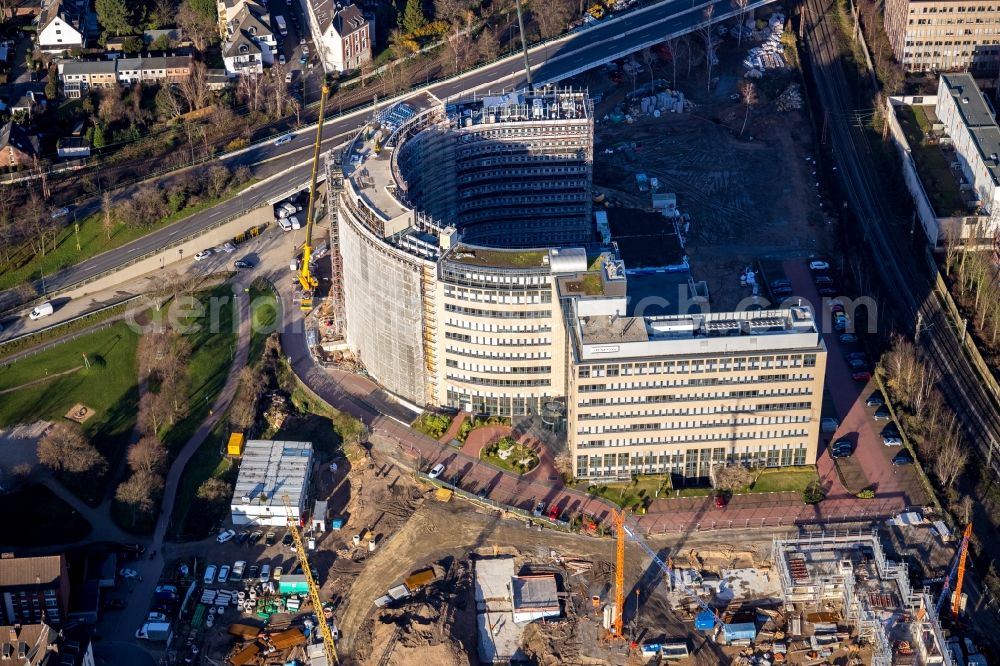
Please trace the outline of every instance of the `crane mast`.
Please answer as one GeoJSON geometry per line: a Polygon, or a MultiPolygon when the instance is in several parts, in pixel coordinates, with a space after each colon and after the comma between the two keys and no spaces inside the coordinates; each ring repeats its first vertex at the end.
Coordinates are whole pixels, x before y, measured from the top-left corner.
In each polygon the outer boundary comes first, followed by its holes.
{"type": "Polygon", "coordinates": [[[301,264],[298,279],[303,291],[300,305],[302,310],[308,312],[313,309],[313,293],[318,285],[318,279],[311,273],[310,262],[312,250],[312,236],[314,219],[316,193],[326,101],[330,90],[328,84],[324,81],[321,90],[321,96],[313,155],[309,194],[306,215],[306,238],[302,250],[301,264]]]}
{"type": "Polygon", "coordinates": [[[289,498],[287,494],[281,497],[287,513],[288,528],[293,538],[294,546],[306,579],[311,602],[316,613],[319,626],[328,662],[331,666],[339,663],[338,657],[332,633],[326,620],[323,616],[323,608],[319,593],[319,588],[313,576],[301,535],[298,528],[298,522],[294,516],[289,502],[289,498]]]}

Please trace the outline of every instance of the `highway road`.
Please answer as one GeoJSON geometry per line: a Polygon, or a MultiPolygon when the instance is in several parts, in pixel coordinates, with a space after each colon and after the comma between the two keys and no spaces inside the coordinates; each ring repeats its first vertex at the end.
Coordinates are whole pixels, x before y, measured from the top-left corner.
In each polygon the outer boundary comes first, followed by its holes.
{"type": "MultiPolygon", "coordinates": [[[[44,292],[53,293],[112,270],[138,257],[217,224],[221,221],[282,194],[297,185],[307,183],[314,131],[307,127],[297,131],[292,142],[281,146],[267,142],[218,159],[229,167],[249,166],[260,181],[281,174],[258,185],[237,197],[121,247],[97,256],[44,278],[44,292]]],[[[556,82],[662,41],[672,36],[689,32],[701,23],[707,7],[712,4],[716,22],[737,14],[731,1],[665,0],[536,47],[530,53],[534,84],[556,82]]],[[[425,90],[440,99],[477,92],[524,87],[526,82],[520,54],[428,86],[425,90]]],[[[324,125],[324,147],[328,149],[347,140],[371,117],[371,108],[332,116],[324,125]]],[[[73,211],[78,219],[98,212],[101,203],[95,198],[73,211]]],[[[758,0],[748,5],[748,12],[774,0],[758,0]]],[[[38,294],[44,293],[40,279],[35,286],[38,294]]],[[[421,94],[417,91],[397,99],[421,94]]],[[[0,293],[0,304],[5,302],[4,294],[0,293]]]]}
{"type": "MultiPolygon", "coordinates": [[[[886,293],[892,295],[894,308],[911,332],[915,334],[927,360],[936,372],[938,386],[963,425],[967,438],[985,463],[991,440],[1000,443],[1000,423],[996,404],[965,355],[952,323],[937,296],[921,260],[922,250],[915,250],[911,241],[895,222],[893,203],[886,198],[886,189],[868,154],[866,140],[857,126],[848,121],[853,118],[855,95],[844,74],[843,61],[834,45],[836,26],[831,17],[835,12],[831,0],[806,0],[806,39],[819,95],[820,107],[828,112],[828,125],[841,182],[852,209],[861,222],[886,293]]],[[[992,461],[994,478],[1000,479],[1000,461],[995,456],[992,461]]]]}

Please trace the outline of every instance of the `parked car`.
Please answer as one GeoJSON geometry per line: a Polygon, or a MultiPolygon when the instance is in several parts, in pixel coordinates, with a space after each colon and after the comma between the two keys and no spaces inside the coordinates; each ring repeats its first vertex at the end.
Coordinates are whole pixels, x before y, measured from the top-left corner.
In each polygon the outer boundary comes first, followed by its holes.
{"type": "Polygon", "coordinates": [[[903,442],[901,436],[890,435],[886,435],[882,437],[884,446],[902,446],[903,442]]]}
{"type": "Polygon", "coordinates": [[[258,530],[254,530],[251,534],[248,540],[248,545],[253,545],[257,543],[262,537],[262,532],[258,530]]]}
{"type": "Polygon", "coordinates": [[[206,249],[197,253],[194,257],[196,261],[201,261],[210,257],[214,253],[212,249],[206,249]]]}
{"type": "Polygon", "coordinates": [[[246,260],[236,260],[234,263],[234,269],[239,270],[249,269],[253,267],[252,263],[246,260]]]}
{"type": "Polygon", "coordinates": [[[432,479],[436,479],[444,472],[445,468],[444,464],[439,463],[432,468],[428,475],[432,479]]]}
{"type": "Polygon", "coordinates": [[[236,245],[231,242],[227,242],[219,248],[220,250],[227,253],[233,253],[236,249],[236,245]]]}
{"type": "Polygon", "coordinates": [[[168,616],[164,613],[160,612],[150,612],[147,616],[147,622],[168,622],[169,620],[168,616]]]}
{"type": "Polygon", "coordinates": [[[541,517],[545,514],[546,506],[545,502],[538,502],[534,508],[532,513],[536,517],[541,517]]]}
{"type": "Polygon", "coordinates": [[[268,582],[270,578],[271,568],[269,564],[262,565],[260,570],[259,581],[262,583],[268,582]]]}
{"type": "Polygon", "coordinates": [[[838,429],[840,424],[838,419],[833,417],[827,417],[821,419],[821,431],[825,433],[834,433],[838,429]]]}
{"type": "Polygon", "coordinates": [[[282,545],[288,548],[293,547],[294,539],[290,531],[284,535],[282,541],[282,545]]]}
{"type": "Polygon", "coordinates": [[[884,405],[885,403],[884,397],[880,391],[876,391],[871,394],[866,400],[866,405],[870,407],[879,407],[884,405]]]}
{"type": "Polygon", "coordinates": [[[247,575],[246,577],[248,581],[256,580],[259,574],[259,569],[258,565],[251,565],[247,570],[247,575]]]}
{"type": "Polygon", "coordinates": [[[119,576],[125,579],[131,579],[138,578],[138,572],[132,569],[124,568],[119,571],[119,576]]]}
{"type": "Polygon", "coordinates": [[[231,569],[229,565],[222,565],[219,570],[217,578],[218,582],[223,583],[227,582],[229,578],[231,569]]]}
{"type": "Polygon", "coordinates": [[[854,370],[868,370],[868,364],[866,360],[860,359],[849,359],[848,362],[849,366],[854,370]]]}
{"type": "Polygon", "coordinates": [[[852,333],[842,333],[839,337],[840,342],[845,343],[854,343],[858,341],[858,336],[852,333]]]}
{"type": "Polygon", "coordinates": [[[308,60],[308,56],[307,54],[303,52],[300,56],[298,60],[299,65],[303,65],[307,64],[308,60]]]}
{"type": "Polygon", "coordinates": [[[877,408],[873,414],[873,418],[877,421],[889,420],[891,418],[891,414],[887,406],[883,405],[877,408]]]}
{"type": "Polygon", "coordinates": [[[217,572],[217,567],[213,564],[209,564],[206,568],[203,578],[203,582],[206,584],[210,584],[214,582],[217,572]]]}
{"type": "Polygon", "coordinates": [[[294,72],[290,71],[285,74],[285,83],[291,83],[293,79],[293,73],[294,72]]]}
{"type": "Polygon", "coordinates": [[[280,146],[289,143],[293,140],[294,136],[291,134],[285,134],[274,141],[274,146],[280,146]]]}
{"type": "Polygon", "coordinates": [[[286,63],[286,59],[284,54],[279,54],[278,59],[279,64],[281,65],[285,65],[286,63]]]}
{"type": "Polygon", "coordinates": [[[272,546],[276,541],[276,535],[274,531],[269,531],[265,537],[265,546],[272,546]]]}
{"type": "Polygon", "coordinates": [[[284,232],[288,232],[292,230],[292,226],[290,221],[286,218],[278,218],[277,223],[278,227],[284,232]]]}
{"type": "Polygon", "coordinates": [[[825,261],[815,260],[817,261],[811,261],[809,265],[810,270],[815,271],[827,271],[830,267],[829,263],[825,261]]]}
{"type": "Polygon", "coordinates": [[[64,216],[68,215],[69,209],[65,207],[55,209],[51,211],[51,219],[57,219],[64,216]]]}
{"type": "Polygon", "coordinates": [[[279,582],[283,573],[283,566],[277,566],[274,570],[272,576],[272,581],[279,582]]]}
{"type": "Polygon", "coordinates": [[[844,458],[849,457],[853,454],[854,446],[850,440],[842,439],[833,443],[830,448],[832,458],[844,458]]]}
{"type": "Polygon", "coordinates": [[[871,380],[871,373],[866,370],[864,371],[859,371],[852,373],[852,379],[856,381],[862,381],[866,382],[871,380]]]}
{"type": "Polygon", "coordinates": [[[234,542],[239,545],[242,545],[247,542],[251,534],[249,530],[244,530],[238,534],[234,542]]]}
{"type": "Polygon", "coordinates": [[[235,530],[227,529],[219,533],[217,537],[217,542],[221,544],[229,541],[236,535],[235,530]]]}
{"type": "Polygon", "coordinates": [[[893,457],[891,461],[892,465],[897,466],[908,465],[914,463],[914,459],[911,454],[907,451],[902,451],[893,457]]]}
{"type": "Polygon", "coordinates": [[[779,288],[786,287],[791,288],[792,285],[790,280],[786,279],[779,279],[771,281],[770,286],[773,288],[779,288]]]}
{"type": "Polygon", "coordinates": [[[852,352],[847,355],[848,360],[862,360],[867,361],[867,356],[865,352],[852,352]]]}
{"type": "MultiPolygon", "coordinates": [[[[54,308],[52,302],[45,302],[32,309],[29,314],[29,319],[33,321],[52,315],[54,312],[54,308]]],[[[140,554],[143,551],[134,551],[140,554]]]]}
{"type": "Polygon", "coordinates": [[[240,560],[235,562],[232,568],[229,580],[234,582],[238,582],[242,579],[245,569],[246,565],[245,561],[240,560]]]}

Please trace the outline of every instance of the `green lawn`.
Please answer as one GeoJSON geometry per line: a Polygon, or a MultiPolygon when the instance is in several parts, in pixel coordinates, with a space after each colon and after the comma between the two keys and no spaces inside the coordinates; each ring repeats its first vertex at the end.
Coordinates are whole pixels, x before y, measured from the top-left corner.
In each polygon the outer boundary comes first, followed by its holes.
{"type": "Polygon", "coordinates": [[[2,497],[2,504],[5,515],[17,516],[18,528],[10,532],[7,541],[8,545],[27,547],[36,547],[70,543],[83,539],[91,532],[91,526],[80,514],[45,487],[40,485],[32,485],[2,497]]]}
{"type": "Polygon", "coordinates": [[[234,485],[238,468],[224,453],[224,447],[229,433],[227,425],[229,419],[221,419],[213,430],[188,462],[180,481],[173,511],[171,525],[176,537],[183,538],[198,539],[206,536],[217,526],[204,524],[199,515],[191,515],[190,510],[198,488],[208,478],[220,478],[234,485]]]}
{"type": "MultiPolygon", "coordinates": [[[[69,374],[0,395],[0,427],[20,423],[28,423],[39,419],[58,420],[78,402],[96,410],[96,415],[83,424],[89,437],[107,458],[112,470],[120,458],[135,422],[137,398],[137,368],[135,353],[138,336],[125,322],[119,322],[104,330],[92,333],[7,365],[0,366],[0,390],[21,386],[29,382],[85,365],[84,353],[90,365],[69,374]]],[[[88,502],[99,501],[103,494],[103,484],[90,484],[74,490],[88,502]]]]}
{"type": "Polygon", "coordinates": [[[818,480],[818,475],[814,467],[792,467],[790,468],[768,469],[762,471],[750,489],[750,493],[767,492],[778,492],[791,491],[801,493],[810,483],[818,480]]]}
{"type": "MultiPolygon", "coordinates": [[[[176,317],[181,326],[197,326],[190,334],[193,352],[188,367],[190,382],[188,402],[189,408],[184,417],[165,433],[163,441],[174,454],[186,443],[209,413],[211,407],[226,382],[237,340],[237,332],[234,327],[233,306],[233,293],[230,285],[223,284],[211,289],[199,292],[195,295],[205,308],[205,317],[176,317]],[[213,311],[217,313],[216,318],[208,315],[213,311]]],[[[171,310],[178,305],[172,304],[171,310]]]]}
{"type": "Polygon", "coordinates": [[[909,144],[921,181],[935,211],[940,216],[962,215],[966,211],[960,194],[959,185],[951,171],[949,163],[938,145],[927,145],[926,134],[930,129],[930,123],[923,109],[918,106],[899,106],[897,110],[897,117],[909,144]]]}
{"type": "MultiPolygon", "coordinates": [[[[67,267],[77,264],[103,252],[117,248],[159,229],[211,207],[234,196],[251,185],[256,180],[252,179],[246,183],[215,199],[207,199],[174,213],[147,227],[130,227],[123,225],[116,226],[109,238],[103,228],[103,214],[96,214],[78,221],[80,250],[77,250],[77,236],[73,222],[69,221],[54,243],[47,243],[45,255],[33,256],[24,263],[12,261],[12,265],[0,265],[0,289],[7,289],[32,280],[40,279],[41,275],[49,275],[67,267]]],[[[23,253],[30,252],[29,248],[20,248],[13,256],[23,253]]]]}
{"type": "Polygon", "coordinates": [[[278,306],[275,294],[263,281],[255,281],[249,288],[249,293],[251,312],[251,339],[249,357],[251,364],[258,362],[262,355],[267,338],[276,330],[276,324],[278,316],[278,306]]]}
{"type": "Polygon", "coordinates": [[[587,492],[606,499],[620,506],[627,506],[634,507],[646,504],[657,496],[661,498],[674,496],[669,475],[644,475],[636,478],[636,482],[616,482],[595,484],[584,488],[587,492]]]}

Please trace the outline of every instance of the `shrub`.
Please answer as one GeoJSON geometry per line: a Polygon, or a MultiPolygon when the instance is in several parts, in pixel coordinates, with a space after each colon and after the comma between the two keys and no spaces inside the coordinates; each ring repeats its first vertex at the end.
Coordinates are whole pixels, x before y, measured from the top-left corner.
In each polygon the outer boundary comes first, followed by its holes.
{"type": "Polygon", "coordinates": [[[803,501],[807,504],[817,504],[825,499],[825,492],[818,482],[811,482],[803,491],[803,501]]]}
{"type": "Polygon", "coordinates": [[[247,147],[250,144],[246,138],[238,138],[231,141],[225,145],[224,152],[233,152],[247,147]]]}
{"type": "Polygon", "coordinates": [[[875,491],[870,488],[866,488],[856,493],[856,497],[860,499],[873,499],[875,496],[875,491]]]}

